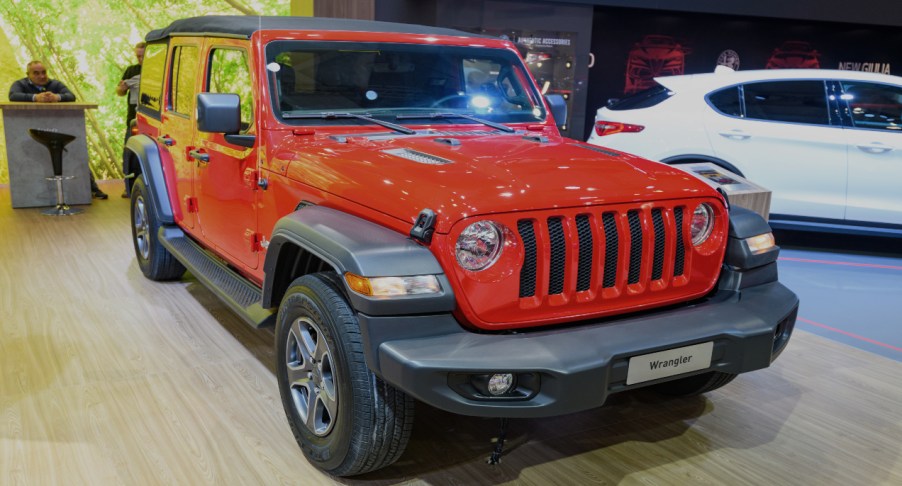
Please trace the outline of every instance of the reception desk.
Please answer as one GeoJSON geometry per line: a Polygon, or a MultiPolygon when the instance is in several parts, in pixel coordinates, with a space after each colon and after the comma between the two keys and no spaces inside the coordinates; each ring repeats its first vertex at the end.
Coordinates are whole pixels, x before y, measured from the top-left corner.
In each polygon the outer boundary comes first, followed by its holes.
{"type": "Polygon", "coordinates": [[[67,146],[63,156],[63,175],[75,178],[63,181],[65,200],[69,205],[90,204],[91,198],[85,121],[85,110],[98,108],[96,104],[70,102],[55,103],[0,102],[0,112],[2,112],[6,144],[10,190],[13,208],[55,206],[57,201],[56,184],[45,179],[53,175],[49,150],[30,136],[28,130],[33,128],[70,134],[77,138],[67,146]]]}

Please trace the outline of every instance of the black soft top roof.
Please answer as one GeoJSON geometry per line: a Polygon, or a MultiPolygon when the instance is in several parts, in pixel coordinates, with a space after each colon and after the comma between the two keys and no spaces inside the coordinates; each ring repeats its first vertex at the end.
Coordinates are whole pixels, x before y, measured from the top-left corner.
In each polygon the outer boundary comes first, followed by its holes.
{"type": "Polygon", "coordinates": [[[177,20],[165,28],[153,30],[145,36],[145,41],[153,41],[180,34],[225,34],[249,37],[255,32],[261,30],[301,30],[379,32],[414,34],[426,34],[486,38],[486,36],[451,29],[419,25],[376,21],[314,17],[258,16],[223,16],[211,15],[177,20]]]}

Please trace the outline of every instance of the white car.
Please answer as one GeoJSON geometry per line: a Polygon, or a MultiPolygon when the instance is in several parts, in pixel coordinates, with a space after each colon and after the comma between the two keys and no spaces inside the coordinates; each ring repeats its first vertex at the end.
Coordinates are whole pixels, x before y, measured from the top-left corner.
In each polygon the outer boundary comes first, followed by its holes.
{"type": "Polygon", "coordinates": [[[658,85],[611,103],[597,111],[594,128],[588,142],[671,164],[710,161],[772,191],[770,224],[775,228],[902,236],[902,77],[864,72],[833,70],[791,70],[786,69],[711,73],[654,78],[658,85]]]}

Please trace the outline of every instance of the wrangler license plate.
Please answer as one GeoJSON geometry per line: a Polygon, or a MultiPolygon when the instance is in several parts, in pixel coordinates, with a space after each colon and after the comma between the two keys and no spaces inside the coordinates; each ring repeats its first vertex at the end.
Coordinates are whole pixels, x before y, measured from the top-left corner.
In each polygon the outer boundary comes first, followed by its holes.
{"type": "Polygon", "coordinates": [[[699,344],[652,353],[644,355],[631,357],[628,364],[628,374],[626,384],[630,385],[689,372],[709,368],[711,363],[713,347],[713,341],[699,344]]]}

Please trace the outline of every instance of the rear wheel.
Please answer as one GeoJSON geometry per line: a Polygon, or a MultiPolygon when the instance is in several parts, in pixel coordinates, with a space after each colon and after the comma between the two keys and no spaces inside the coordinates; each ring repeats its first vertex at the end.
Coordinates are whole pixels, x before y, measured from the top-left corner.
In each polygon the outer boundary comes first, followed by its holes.
{"type": "Polygon", "coordinates": [[[652,386],[651,389],[662,394],[674,396],[689,396],[701,394],[721,387],[727,384],[736,378],[736,374],[713,371],[702,374],[667,382],[652,386]]]}
{"type": "Polygon", "coordinates": [[[292,283],[281,303],[276,327],[277,373],[283,406],[291,429],[299,445],[310,462],[329,473],[339,476],[357,475],[385,467],[396,461],[403,452],[409,439],[413,424],[414,404],[411,398],[376,377],[366,365],[358,323],[353,311],[338,288],[337,277],[329,272],[302,276],[292,283]]]}
{"type": "Polygon", "coordinates": [[[139,176],[133,184],[131,192],[131,215],[133,242],[139,267],[144,275],[151,280],[159,281],[179,279],[184,273],[186,269],[168,250],[159,243],[158,233],[160,226],[149,200],[148,193],[143,177],[139,176]]]}

